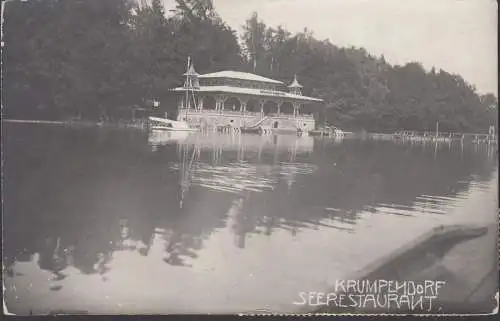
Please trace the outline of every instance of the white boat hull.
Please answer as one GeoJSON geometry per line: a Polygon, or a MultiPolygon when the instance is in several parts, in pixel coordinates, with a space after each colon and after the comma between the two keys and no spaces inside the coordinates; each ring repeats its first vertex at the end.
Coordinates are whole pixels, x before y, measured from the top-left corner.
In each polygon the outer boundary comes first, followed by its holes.
{"type": "Polygon", "coordinates": [[[199,130],[195,128],[186,128],[188,129],[182,128],[174,128],[162,126],[150,126],[151,130],[156,131],[160,131],[179,132],[195,132],[199,130]]]}
{"type": "Polygon", "coordinates": [[[194,132],[200,130],[197,128],[190,127],[188,123],[184,121],[176,121],[164,118],[154,117],[149,117],[150,125],[150,129],[154,131],[164,131],[187,132],[194,132]]]}

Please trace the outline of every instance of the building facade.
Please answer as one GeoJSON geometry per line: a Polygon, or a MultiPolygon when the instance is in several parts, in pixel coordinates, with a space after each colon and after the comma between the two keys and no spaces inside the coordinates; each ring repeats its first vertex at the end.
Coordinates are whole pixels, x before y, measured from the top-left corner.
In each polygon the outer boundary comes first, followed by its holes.
{"type": "Polygon", "coordinates": [[[290,85],[286,86],[283,82],[249,73],[233,71],[222,71],[201,75],[196,72],[193,65],[188,63],[188,69],[184,75],[186,79],[183,87],[174,88],[173,91],[179,94],[178,113],[177,120],[183,120],[193,125],[204,129],[247,130],[258,129],[265,132],[288,132],[307,131],[315,129],[315,120],[313,114],[304,112],[303,108],[304,104],[321,103],[322,99],[304,96],[301,91],[302,87],[295,76],[290,85]]]}

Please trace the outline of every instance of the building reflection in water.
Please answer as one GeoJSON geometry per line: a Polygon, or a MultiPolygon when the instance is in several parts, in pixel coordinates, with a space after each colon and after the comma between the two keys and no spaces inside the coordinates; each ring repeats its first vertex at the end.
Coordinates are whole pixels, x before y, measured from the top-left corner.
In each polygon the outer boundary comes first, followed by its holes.
{"type": "MultiPolygon", "coordinates": [[[[210,144],[198,141],[196,147],[206,146],[205,150],[212,154],[212,163],[199,164],[192,182],[198,186],[216,191],[233,193],[242,197],[235,200],[228,214],[233,216],[233,230],[235,235],[237,247],[244,248],[248,233],[258,233],[259,219],[260,215],[247,209],[253,206],[255,193],[266,193],[275,194],[285,180],[289,191],[295,180],[295,175],[300,174],[308,174],[315,171],[314,164],[300,163],[294,164],[297,154],[310,154],[313,149],[314,140],[309,137],[277,136],[237,136],[237,140],[232,136],[219,136],[220,142],[210,136],[210,144]],[[262,159],[262,153],[272,154],[272,160],[266,164],[262,159]],[[220,165],[221,151],[225,152],[226,157],[224,165],[220,165]],[[284,157],[287,162],[280,162],[280,156],[284,157]],[[236,156],[230,154],[232,150],[236,150],[236,156]]],[[[268,223],[267,234],[271,234],[272,228],[271,224],[275,221],[274,217],[264,216],[264,220],[268,223]]]]}
{"type": "MultiPolygon", "coordinates": [[[[257,233],[259,225],[267,225],[265,234],[270,235],[276,218],[272,215],[264,216],[266,209],[261,208],[261,214],[253,212],[247,208],[255,207],[254,203],[260,200],[253,195],[257,193],[264,193],[272,195],[285,192],[289,193],[296,180],[296,175],[307,175],[314,172],[316,168],[314,164],[305,162],[295,162],[297,155],[310,156],[314,148],[314,139],[310,137],[281,136],[239,135],[220,135],[216,134],[200,135],[184,134],[179,143],[179,137],[174,138],[166,132],[163,142],[156,133],[149,142],[152,145],[161,144],[165,145],[177,143],[179,163],[172,164],[172,169],[179,171],[181,180],[181,197],[187,193],[190,187],[194,186],[216,192],[223,193],[229,193],[241,198],[235,199],[229,211],[234,220],[233,229],[238,247],[244,248],[247,233],[257,233]]],[[[298,228],[293,226],[292,230],[295,234],[298,228]]],[[[212,206],[208,203],[202,208],[208,208],[212,206]]],[[[274,203],[266,199],[267,205],[274,203]]]]}

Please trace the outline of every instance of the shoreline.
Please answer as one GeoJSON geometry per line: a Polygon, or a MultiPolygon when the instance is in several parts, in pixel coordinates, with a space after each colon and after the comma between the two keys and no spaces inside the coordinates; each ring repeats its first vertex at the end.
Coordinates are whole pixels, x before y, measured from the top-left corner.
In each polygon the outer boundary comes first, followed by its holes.
{"type": "MultiPolygon", "coordinates": [[[[110,128],[126,128],[147,129],[148,127],[147,121],[126,122],[102,122],[90,121],[74,120],[76,121],[68,120],[64,121],[44,120],[2,119],[2,123],[34,124],[47,125],[54,125],[74,127],[87,127],[110,128]]],[[[365,133],[345,132],[345,138],[367,138],[377,140],[396,140],[408,142],[437,142],[430,140],[394,139],[394,133],[387,133],[369,132],[365,133]]],[[[472,141],[474,136],[487,136],[487,134],[467,133],[462,133],[466,137],[466,141],[472,141]]],[[[460,141],[463,139],[454,136],[450,141],[460,141]]],[[[319,136],[319,138],[333,138],[329,136],[319,136]]],[[[496,143],[498,141],[494,140],[492,142],[496,143]]]]}
{"type": "Polygon", "coordinates": [[[77,127],[97,127],[101,128],[105,127],[124,128],[133,128],[144,129],[148,128],[147,122],[106,122],[84,121],[70,121],[72,120],[64,121],[36,120],[9,119],[2,119],[2,122],[8,123],[29,124],[54,125],[66,126],[77,127]]]}

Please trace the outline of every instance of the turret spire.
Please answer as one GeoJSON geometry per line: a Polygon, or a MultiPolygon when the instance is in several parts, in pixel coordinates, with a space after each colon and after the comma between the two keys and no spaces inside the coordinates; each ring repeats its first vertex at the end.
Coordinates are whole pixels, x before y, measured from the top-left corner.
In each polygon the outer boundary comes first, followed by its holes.
{"type": "Polygon", "coordinates": [[[191,61],[190,57],[188,57],[187,69],[185,74],[183,75],[186,76],[199,76],[199,74],[195,71],[194,66],[194,65],[191,61]]]}
{"type": "Polygon", "coordinates": [[[295,73],[294,78],[294,79],[291,85],[287,86],[290,88],[303,88],[303,86],[299,83],[297,79],[297,75],[295,73]]]}
{"type": "Polygon", "coordinates": [[[303,86],[299,83],[297,79],[297,75],[295,73],[293,82],[288,86],[289,90],[290,93],[293,94],[297,95],[301,95],[301,88],[303,88],[303,86]]]}
{"type": "Polygon", "coordinates": [[[194,89],[200,88],[199,87],[199,82],[198,78],[199,74],[195,71],[194,66],[194,65],[191,61],[190,57],[188,57],[187,71],[184,75],[186,78],[185,84],[185,88],[194,89]]]}

